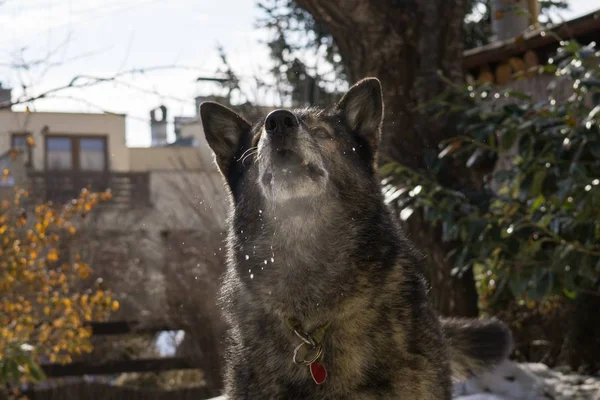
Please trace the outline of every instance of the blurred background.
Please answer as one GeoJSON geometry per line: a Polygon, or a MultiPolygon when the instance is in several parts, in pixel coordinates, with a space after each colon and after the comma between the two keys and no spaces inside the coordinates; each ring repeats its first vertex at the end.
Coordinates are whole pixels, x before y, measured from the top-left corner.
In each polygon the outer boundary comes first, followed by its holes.
{"type": "Polygon", "coordinates": [[[52,399],[140,398],[209,398],[220,394],[223,326],[214,299],[224,264],[224,233],[228,199],[198,118],[198,105],[205,100],[219,101],[253,121],[275,108],[332,105],[351,84],[368,75],[382,80],[386,110],[380,171],[386,199],[418,248],[425,253],[432,300],[441,314],[453,316],[497,316],[509,324],[517,341],[511,359],[523,365],[544,365],[549,368],[542,386],[554,396],[599,397],[600,331],[600,99],[600,5],[594,0],[432,0],[428,1],[228,0],[217,2],[184,0],[0,0],[0,296],[0,396],[52,399]],[[547,376],[579,373],[559,390],[547,376]]]}

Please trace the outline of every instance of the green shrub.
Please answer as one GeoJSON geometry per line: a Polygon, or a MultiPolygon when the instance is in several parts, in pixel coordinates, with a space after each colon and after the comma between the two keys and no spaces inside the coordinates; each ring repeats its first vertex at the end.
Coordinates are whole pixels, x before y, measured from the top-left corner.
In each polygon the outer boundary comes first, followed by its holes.
{"type": "Polygon", "coordinates": [[[557,80],[567,80],[574,93],[565,101],[556,101],[555,89],[549,88],[547,99],[536,104],[527,94],[500,90],[491,86],[452,88],[427,106],[430,113],[452,113],[459,133],[452,141],[442,144],[425,172],[417,172],[395,163],[389,163],[382,168],[387,199],[399,206],[401,217],[407,219],[415,211],[419,211],[430,224],[441,227],[444,241],[458,243],[448,255],[454,262],[453,274],[460,274],[470,268],[475,268],[482,305],[486,307],[504,292],[524,301],[533,301],[557,294],[571,298],[582,292],[598,293],[600,262],[600,109],[597,104],[600,91],[600,54],[592,45],[583,47],[572,41],[562,43],[555,57],[540,70],[540,74],[554,74],[557,80]],[[508,156],[511,168],[490,170],[484,177],[483,190],[474,192],[449,188],[440,183],[442,174],[458,161],[470,168],[482,168],[508,156]]]}

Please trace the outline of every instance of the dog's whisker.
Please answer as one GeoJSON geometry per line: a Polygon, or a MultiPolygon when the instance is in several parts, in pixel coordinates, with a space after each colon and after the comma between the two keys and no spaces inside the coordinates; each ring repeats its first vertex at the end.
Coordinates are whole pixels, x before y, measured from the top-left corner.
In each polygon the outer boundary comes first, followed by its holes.
{"type": "Polygon", "coordinates": [[[254,147],[251,147],[244,152],[240,157],[241,158],[243,158],[246,154],[250,152],[258,149],[258,147],[256,146],[252,146],[254,147]]]}
{"type": "Polygon", "coordinates": [[[246,166],[244,165],[247,158],[251,157],[258,152],[258,148],[257,145],[246,150],[239,158],[241,161],[243,166],[246,166]]]}
{"type": "Polygon", "coordinates": [[[242,165],[245,166],[245,161],[249,158],[257,154],[258,152],[258,150],[251,152],[247,154],[243,157],[241,161],[242,161],[242,165]]]}

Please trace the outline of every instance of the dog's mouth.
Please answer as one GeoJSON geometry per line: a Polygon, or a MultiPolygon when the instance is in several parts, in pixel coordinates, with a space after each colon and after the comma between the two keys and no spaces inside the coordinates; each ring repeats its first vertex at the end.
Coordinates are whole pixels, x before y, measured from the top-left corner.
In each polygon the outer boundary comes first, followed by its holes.
{"type": "Polygon", "coordinates": [[[274,165],[283,169],[294,169],[303,168],[309,164],[304,160],[302,156],[295,151],[290,149],[276,149],[272,155],[272,162],[274,165]]]}
{"type": "Polygon", "coordinates": [[[279,148],[272,151],[270,159],[270,165],[262,176],[262,183],[265,185],[270,185],[275,181],[281,180],[286,181],[307,177],[313,180],[316,180],[325,176],[325,172],[317,165],[306,160],[301,154],[294,150],[287,148],[279,148]]]}

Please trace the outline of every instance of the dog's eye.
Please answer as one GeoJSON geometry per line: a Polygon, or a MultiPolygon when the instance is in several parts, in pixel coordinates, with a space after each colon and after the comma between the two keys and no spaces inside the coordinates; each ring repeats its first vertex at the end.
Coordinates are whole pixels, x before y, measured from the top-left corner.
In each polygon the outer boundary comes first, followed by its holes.
{"type": "Polygon", "coordinates": [[[329,132],[326,128],[322,127],[316,127],[312,129],[311,128],[311,132],[315,137],[320,138],[328,138],[330,137],[330,133],[329,132]]]}

